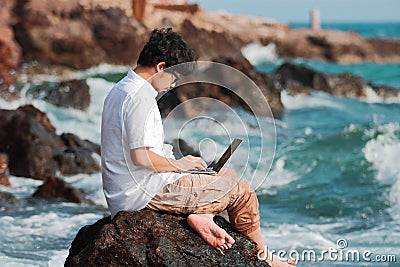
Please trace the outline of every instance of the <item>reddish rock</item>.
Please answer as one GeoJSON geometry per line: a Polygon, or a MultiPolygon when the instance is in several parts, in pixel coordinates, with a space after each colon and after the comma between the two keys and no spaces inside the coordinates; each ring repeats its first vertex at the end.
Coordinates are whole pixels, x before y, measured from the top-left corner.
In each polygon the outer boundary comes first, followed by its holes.
{"type": "Polygon", "coordinates": [[[47,200],[61,199],[70,202],[90,204],[94,203],[86,198],[83,191],[74,188],[63,180],[59,178],[54,177],[50,177],[34,192],[33,197],[43,198],[47,200]]]}
{"type": "Polygon", "coordinates": [[[147,29],[127,15],[125,11],[123,1],[116,1],[108,4],[104,1],[63,1],[59,3],[42,0],[33,0],[29,1],[20,1],[15,12],[19,20],[15,27],[16,38],[23,48],[25,60],[38,60],[43,63],[58,64],[80,69],[103,63],[124,64],[134,64],[143,43],[143,34],[147,34],[147,29]]]}
{"type": "Polygon", "coordinates": [[[178,266],[269,266],[266,262],[258,260],[256,256],[257,251],[255,243],[251,242],[242,235],[234,231],[222,217],[217,216],[214,220],[231,235],[236,241],[232,248],[223,253],[207,245],[201,237],[189,227],[184,217],[158,213],[147,210],[137,212],[119,212],[112,221],[109,217],[101,219],[92,225],[81,228],[71,245],[65,264],[66,267],[79,266],[178,266]]]}
{"type": "Polygon", "coordinates": [[[51,132],[55,132],[57,130],[56,129],[51,123],[47,115],[43,112],[36,108],[32,105],[26,105],[18,108],[17,111],[19,111],[29,116],[38,122],[45,127],[45,129],[51,132]]]}
{"type": "Polygon", "coordinates": [[[14,79],[11,71],[17,67],[19,63],[21,55],[21,51],[19,45],[15,42],[14,37],[14,33],[12,29],[12,19],[13,15],[11,14],[12,10],[15,6],[16,2],[15,0],[3,0],[0,7],[0,97],[8,99],[14,98],[16,96],[14,94],[8,91],[8,86],[14,83],[14,79]]]}
{"type": "Polygon", "coordinates": [[[0,152],[0,185],[9,186],[11,185],[9,181],[8,170],[8,164],[9,160],[8,159],[8,155],[0,152]]]}

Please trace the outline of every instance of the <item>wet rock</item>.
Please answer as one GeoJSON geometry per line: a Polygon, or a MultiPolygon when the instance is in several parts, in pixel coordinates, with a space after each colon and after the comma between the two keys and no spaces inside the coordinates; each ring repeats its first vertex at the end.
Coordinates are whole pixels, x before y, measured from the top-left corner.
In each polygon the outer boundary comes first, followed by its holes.
{"type": "Polygon", "coordinates": [[[179,159],[185,156],[189,155],[201,157],[199,151],[196,150],[190,146],[182,139],[174,139],[171,144],[173,147],[173,153],[176,159],[179,159]]]}
{"type": "Polygon", "coordinates": [[[231,249],[224,251],[224,254],[206,244],[202,238],[187,225],[186,218],[166,214],[162,214],[147,210],[137,212],[119,212],[112,221],[109,217],[101,219],[92,225],[81,228],[71,245],[65,266],[175,266],[268,266],[268,264],[257,259],[256,255],[257,251],[255,243],[251,242],[242,235],[232,230],[224,219],[217,216],[214,221],[232,235],[236,242],[231,249]]]}
{"type": "Polygon", "coordinates": [[[90,104],[90,89],[85,80],[70,80],[68,81],[64,81],[57,84],[44,84],[33,90],[30,94],[35,98],[42,99],[54,105],[67,108],[72,108],[81,110],[86,111],[90,104]]]}
{"type": "Polygon", "coordinates": [[[0,118],[2,118],[0,125],[1,138],[0,139],[0,149],[9,155],[9,165],[10,173],[16,176],[21,176],[42,179],[53,175],[57,170],[57,164],[53,158],[54,154],[63,147],[63,144],[54,131],[52,125],[43,124],[37,120],[37,117],[42,118],[42,114],[31,106],[27,108],[20,108],[14,111],[4,110],[0,110],[0,118]],[[33,108],[34,112],[30,112],[33,108]]]}
{"type": "Polygon", "coordinates": [[[8,155],[0,152],[0,185],[9,186],[11,185],[9,181],[8,168],[8,161],[9,163],[8,155]]]}
{"type": "Polygon", "coordinates": [[[372,85],[360,77],[349,73],[345,73],[336,75],[324,74],[307,67],[290,63],[284,63],[273,73],[273,79],[280,84],[279,87],[288,91],[288,93],[293,95],[300,94],[309,94],[313,90],[319,90],[340,97],[350,97],[362,99],[368,97],[368,89],[372,90],[380,97],[384,99],[397,98],[399,94],[397,89],[392,87],[372,85]]]}
{"type": "Polygon", "coordinates": [[[34,192],[33,197],[43,198],[47,200],[61,199],[66,201],[78,203],[93,204],[91,200],[86,199],[84,192],[81,190],[76,189],[61,179],[56,177],[50,177],[34,192]]]}
{"type": "Polygon", "coordinates": [[[60,172],[64,175],[71,175],[79,173],[84,173],[91,174],[100,171],[100,169],[96,161],[93,159],[92,154],[95,153],[100,154],[100,146],[86,140],[82,140],[78,137],[72,134],[63,134],[60,136],[63,141],[66,147],[62,152],[55,155],[55,159],[58,163],[60,172]]]}
{"type": "Polygon", "coordinates": [[[54,126],[51,123],[46,114],[30,105],[21,107],[16,110],[0,110],[0,150],[8,154],[9,158],[9,169],[11,174],[17,176],[29,177],[42,180],[53,176],[58,172],[64,175],[71,175],[81,173],[93,173],[101,170],[91,154],[99,150],[91,142],[83,141],[76,137],[62,138],[56,134],[54,126]],[[75,140],[75,142],[69,142],[69,140],[75,140]]]}
{"type": "Polygon", "coordinates": [[[0,210],[6,210],[20,204],[19,200],[12,194],[8,192],[4,192],[0,191],[0,210]]]}
{"type": "MultiPolygon", "coordinates": [[[[172,110],[181,103],[185,102],[184,109],[184,117],[189,118],[193,118],[205,112],[209,107],[205,101],[202,102],[203,106],[201,106],[196,102],[186,100],[202,97],[218,100],[230,106],[235,106],[242,107],[243,109],[256,114],[262,114],[273,115],[269,112],[271,109],[273,114],[277,114],[283,110],[283,106],[280,97],[280,88],[277,88],[274,81],[269,74],[258,72],[243,56],[238,60],[221,57],[212,61],[230,66],[248,77],[244,79],[239,77],[236,72],[232,72],[230,67],[221,68],[216,64],[204,70],[204,72],[199,74],[199,77],[190,77],[196,80],[214,80],[221,84],[227,85],[225,87],[210,83],[196,83],[186,84],[169,91],[158,100],[158,105],[164,118],[172,110]],[[260,93],[264,96],[266,101],[259,101],[260,93]],[[249,97],[250,101],[243,99],[243,96],[249,97]],[[268,106],[264,103],[268,101],[268,106]]],[[[210,101],[210,105],[214,102],[210,101]]]]}

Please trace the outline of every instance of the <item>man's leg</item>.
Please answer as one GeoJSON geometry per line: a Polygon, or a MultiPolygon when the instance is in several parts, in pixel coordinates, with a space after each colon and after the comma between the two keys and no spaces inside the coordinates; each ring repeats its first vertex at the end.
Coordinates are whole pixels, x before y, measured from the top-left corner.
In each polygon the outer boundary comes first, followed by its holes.
{"type": "Polygon", "coordinates": [[[187,219],[188,224],[211,246],[221,249],[229,249],[235,241],[226,231],[218,226],[213,220],[214,216],[226,209],[228,200],[223,199],[226,194],[224,188],[232,187],[234,183],[227,180],[223,182],[223,186],[218,182],[221,177],[209,175],[190,174],[179,179],[172,184],[165,186],[148,204],[146,208],[158,211],[163,211],[178,214],[189,215],[187,219]]]}
{"type": "MultiPolygon", "coordinates": [[[[223,249],[230,248],[234,241],[225,231],[215,224],[212,218],[217,214],[226,209],[228,212],[230,222],[233,227],[240,232],[256,243],[259,250],[264,250],[265,246],[262,237],[260,227],[260,219],[258,207],[258,200],[254,191],[246,181],[238,180],[237,176],[231,171],[225,171],[222,175],[218,176],[204,175],[188,175],[179,179],[174,183],[166,186],[151,200],[147,207],[154,210],[165,211],[180,214],[190,214],[187,219],[190,226],[199,233],[206,242],[212,246],[223,249]]],[[[273,258],[270,254],[267,260],[271,266],[295,266],[295,262],[288,262],[280,261],[278,257],[273,258]]]]}

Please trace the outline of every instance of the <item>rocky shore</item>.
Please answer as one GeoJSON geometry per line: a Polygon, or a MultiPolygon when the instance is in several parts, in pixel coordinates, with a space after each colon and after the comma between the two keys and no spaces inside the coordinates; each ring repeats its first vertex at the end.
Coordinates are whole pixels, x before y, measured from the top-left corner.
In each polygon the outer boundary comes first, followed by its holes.
{"type": "MultiPolygon", "coordinates": [[[[214,61],[231,66],[248,76],[262,91],[274,115],[279,116],[284,109],[281,99],[281,93],[295,94],[310,94],[314,89],[340,97],[350,97],[367,100],[371,94],[384,100],[399,100],[399,89],[372,84],[357,76],[347,73],[332,75],[321,73],[306,66],[284,63],[272,73],[261,73],[242,55],[242,49],[252,43],[263,45],[273,44],[279,57],[286,58],[306,58],[344,63],[373,62],[400,62],[400,39],[365,39],[356,33],[330,30],[292,29],[286,25],[270,19],[207,12],[197,5],[184,0],[144,1],[61,0],[57,1],[33,0],[4,0],[0,10],[0,98],[9,102],[19,97],[18,87],[32,85],[27,93],[29,97],[46,101],[53,105],[86,111],[90,103],[89,85],[74,72],[104,63],[129,66],[135,64],[139,52],[151,29],[158,27],[173,27],[197,51],[200,60],[214,61]],[[56,75],[60,81],[33,82],[35,76],[44,74],[56,75]]],[[[134,263],[138,266],[218,265],[264,266],[254,256],[254,244],[232,230],[223,219],[217,217],[217,223],[234,236],[237,242],[234,247],[223,255],[205,244],[187,225],[184,218],[147,211],[135,213],[121,213],[112,220],[107,216],[93,225],[82,228],[72,244],[65,266],[120,266],[134,263]]],[[[83,193],[64,181],[64,177],[81,173],[89,174],[99,172],[100,146],[70,133],[57,134],[48,116],[36,107],[28,105],[12,110],[0,109],[0,185],[11,186],[8,175],[38,179],[45,181],[31,196],[48,200],[60,199],[66,201],[94,205],[83,193]]],[[[209,97],[220,100],[231,106],[239,106],[247,110],[248,106],[239,98],[222,87],[208,84],[182,86],[169,92],[158,104],[164,117],[176,106],[188,99],[198,97],[209,97]]],[[[12,194],[0,191],[0,211],[21,204],[12,194]]],[[[190,118],[196,115],[196,107],[189,107],[184,116],[190,118]]],[[[223,83],[232,77],[221,77],[223,83]]]]}
{"type": "Polygon", "coordinates": [[[400,62],[400,39],[364,39],[358,33],[330,30],[292,29],[286,25],[269,19],[223,13],[207,12],[197,5],[183,0],[155,1],[140,1],[62,0],[55,2],[40,0],[25,1],[5,0],[5,5],[0,8],[0,76],[3,82],[3,97],[8,95],[5,86],[17,82],[18,70],[23,62],[37,61],[40,65],[62,66],[74,69],[88,68],[103,63],[126,65],[134,65],[141,48],[150,31],[156,27],[172,27],[184,36],[185,40],[197,51],[201,60],[212,60],[218,58],[228,58],[234,62],[243,60],[241,49],[251,43],[258,43],[262,45],[275,44],[277,53],[280,57],[291,58],[295,57],[310,58],[345,63],[350,63],[370,61],[375,62],[400,62]]]}
{"type": "Polygon", "coordinates": [[[266,263],[256,258],[257,253],[256,244],[251,242],[242,235],[234,231],[226,220],[219,216],[214,217],[215,222],[229,233],[236,241],[232,248],[223,252],[212,248],[204,242],[200,236],[190,228],[184,217],[158,213],[148,210],[143,210],[139,212],[120,212],[112,220],[108,217],[101,219],[92,225],[85,226],[81,229],[72,243],[65,266],[69,267],[76,266],[193,266],[270,266],[266,263]]]}

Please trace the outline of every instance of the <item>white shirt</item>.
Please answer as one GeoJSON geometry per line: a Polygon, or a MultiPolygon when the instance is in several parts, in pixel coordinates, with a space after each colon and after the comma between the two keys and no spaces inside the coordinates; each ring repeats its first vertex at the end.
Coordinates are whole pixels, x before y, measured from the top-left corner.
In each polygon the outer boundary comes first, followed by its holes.
{"type": "Polygon", "coordinates": [[[154,171],[137,166],[132,162],[129,150],[142,147],[150,147],[151,151],[165,157],[173,158],[171,147],[165,150],[170,153],[165,154],[164,143],[164,135],[161,117],[155,98],[157,93],[150,83],[139,76],[131,69],[125,77],[114,86],[105,99],[102,117],[101,140],[102,176],[104,192],[112,218],[120,210],[139,210],[145,207],[148,203],[164,186],[173,182],[185,174],[170,172],[158,173],[154,171]]]}

